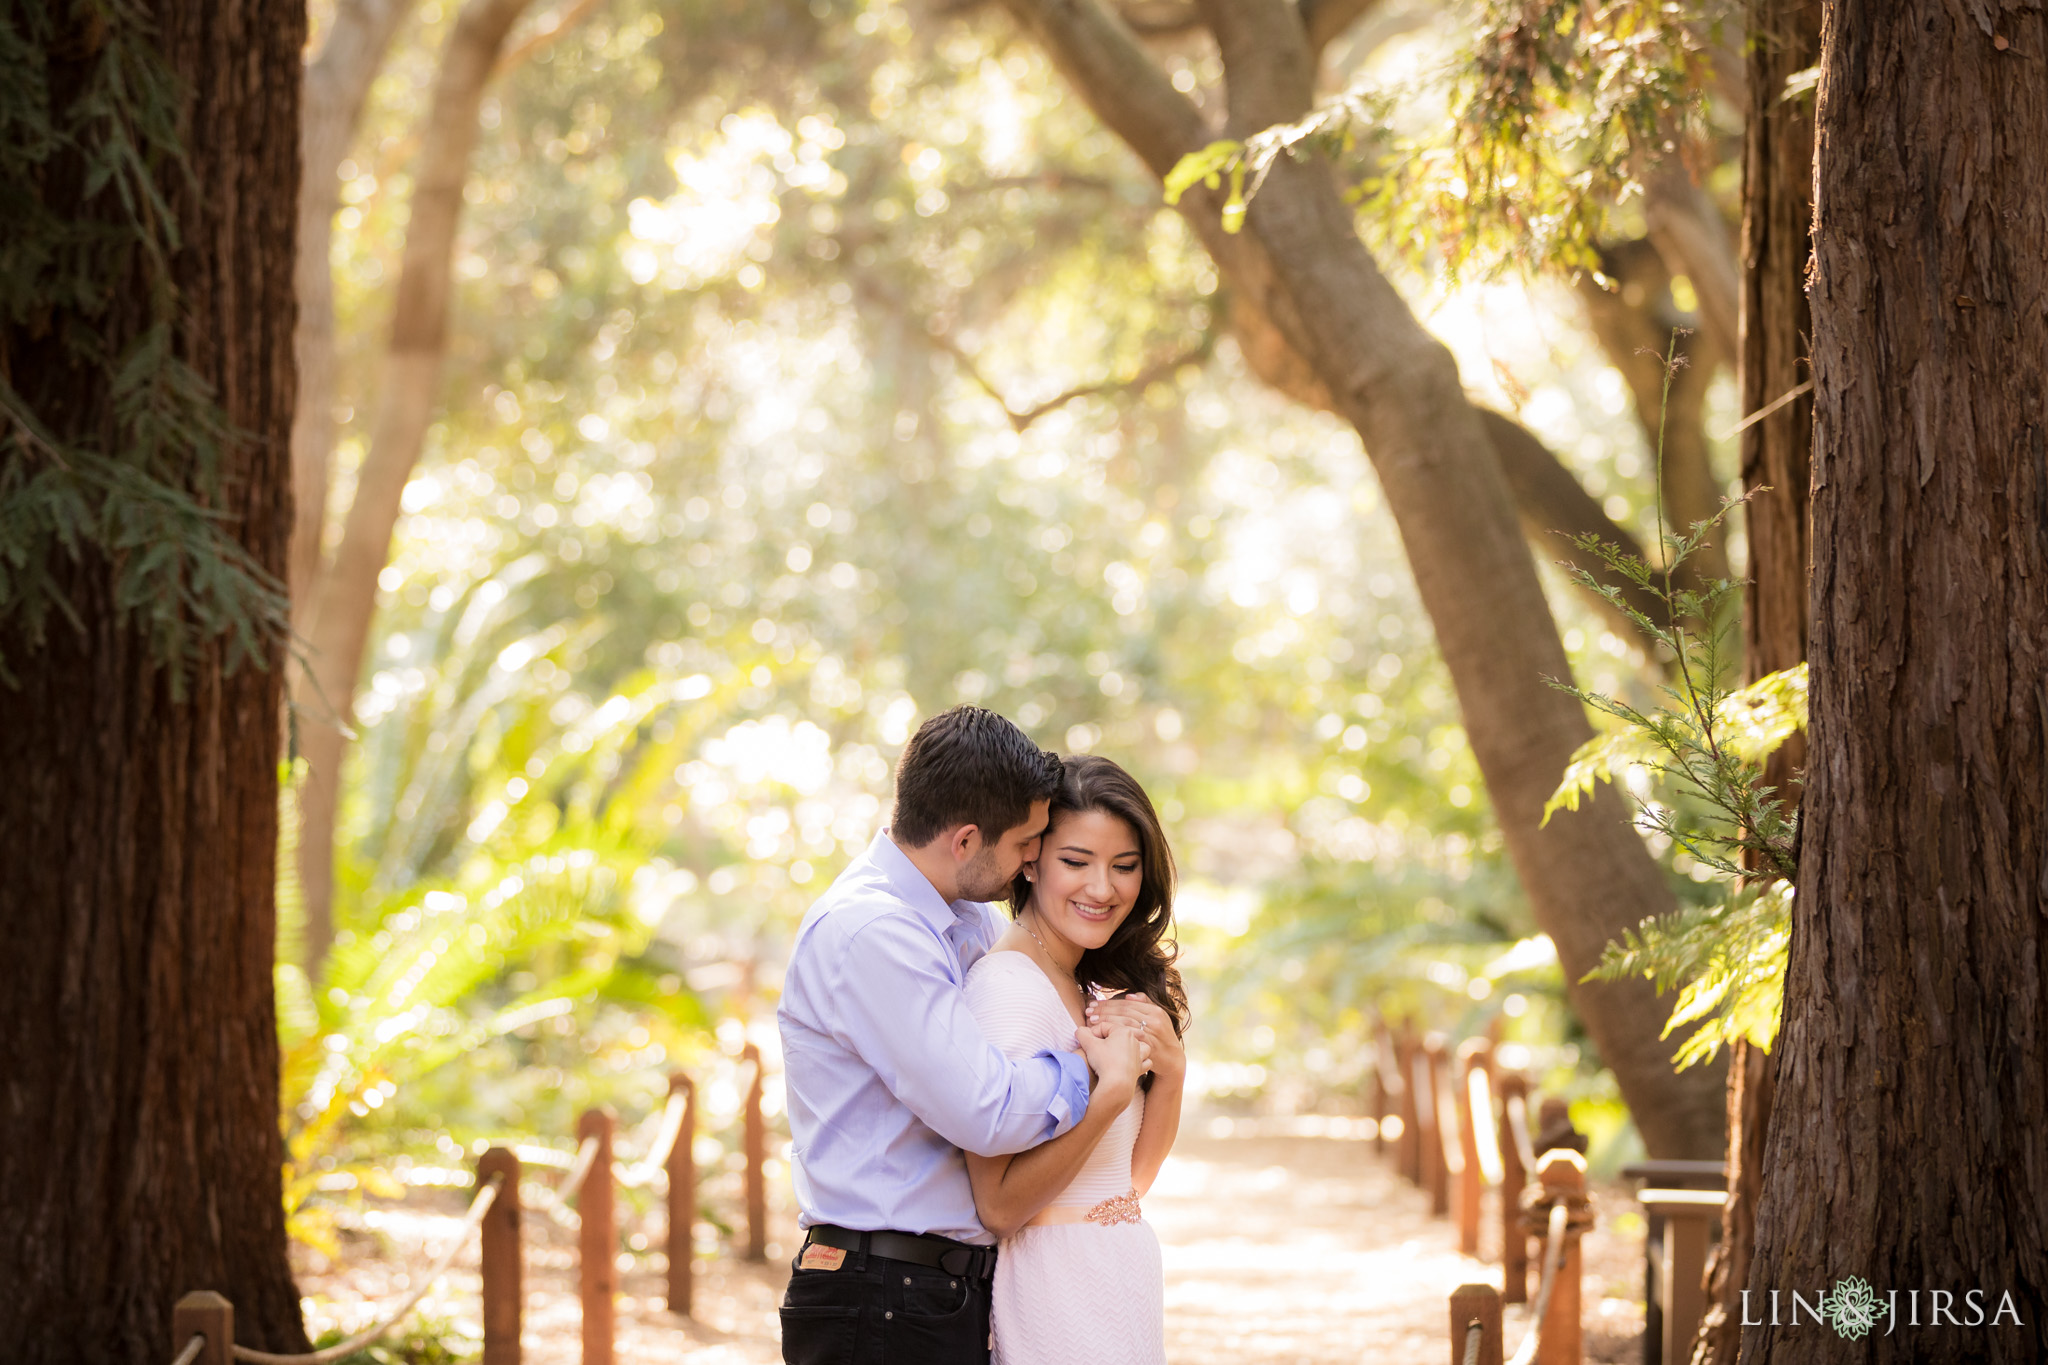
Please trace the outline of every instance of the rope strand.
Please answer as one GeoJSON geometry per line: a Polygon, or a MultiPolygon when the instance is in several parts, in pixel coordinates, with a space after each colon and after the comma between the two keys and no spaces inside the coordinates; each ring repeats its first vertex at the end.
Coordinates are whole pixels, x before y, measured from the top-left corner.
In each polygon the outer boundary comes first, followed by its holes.
{"type": "MultiPolygon", "coordinates": [[[[385,1321],[331,1346],[310,1353],[278,1354],[260,1351],[237,1344],[234,1348],[235,1359],[254,1365],[329,1365],[357,1352],[385,1335],[408,1315],[452,1264],[495,1201],[502,1176],[495,1175],[478,1190],[457,1234],[414,1292],[385,1321]]],[[[187,1355],[173,1365],[188,1365],[197,1354],[196,1347],[188,1346],[187,1355]]]]}

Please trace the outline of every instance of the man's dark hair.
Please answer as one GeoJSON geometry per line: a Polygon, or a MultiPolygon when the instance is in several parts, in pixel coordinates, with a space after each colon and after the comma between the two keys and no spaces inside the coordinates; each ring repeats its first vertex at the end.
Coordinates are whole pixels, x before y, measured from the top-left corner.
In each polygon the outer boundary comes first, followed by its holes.
{"type": "Polygon", "coordinates": [[[1027,819],[1032,802],[1050,799],[1059,784],[1062,770],[1058,757],[1039,748],[1013,722],[988,710],[963,704],[927,719],[917,730],[902,753],[897,769],[896,802],[890,832],[898,845],[919,849],[950,828],[972,823],[991,844],[1027,819]]]}

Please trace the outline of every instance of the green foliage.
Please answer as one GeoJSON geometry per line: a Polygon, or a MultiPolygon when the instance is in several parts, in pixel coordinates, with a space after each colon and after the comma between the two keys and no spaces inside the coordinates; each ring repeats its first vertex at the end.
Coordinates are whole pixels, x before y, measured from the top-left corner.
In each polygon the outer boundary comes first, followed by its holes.
{"type": "MultiPolygon", "coordinates": [[[[411,1318],[381,1339],[342,1359],[337,1365],[461,1365],[482,1355],[482,1336],[476,1325],[451,1317],[433,1317],[422,1313],[411,1318]]],[[[352,1334],[337,1327],[323,1332],[313,1344],[315,1350],[324,1350],[345,1340],[352,1334]]]]}
{"type": "Polygon", "coordinates": [[[1225,225],[1238,221],[1278,156],[1322,154],[1358,168],[1349,192],[1376,244],[1418,263],[1433,262],[1454,278],[1468,269],[1491,271],[1510,265],[1598,271],[1597,243],[1607,239],[1652,170],[1707,134],[1712,45],[1725,18],[1721,5],[1699,10],[1637,0],[1537,0],[1480,0],[1449,61],[1394,82],[1365,77],[1297,122],[1266,129],[1242,142],[1216,142],[1184,158],[1167,179],[1169,203],[1194,184],[1231,182],[1225,225]],[[1443,116],[1417,120],[1417,108],[1439,106],[1443,116]]]}
{"type": "Polygon", "coordinates": [[[1213,141],[1201,150],[1186,155],[1170,170],[1164,181],[1164,202],[1176,206],[1184,194],[1198,183],[1212,190],[1221,188],[1223,174],[1229,176],[1230,191],[1221,213],[1222,224],[1228,233],[1240,232],[1246,210],[1245,175],[1248,163],[1261,172],[1270,161],[1256,161],[1257,152],[1248,150],[1246,143],[1233,139],[1213,141]]]}
{"type": "MultiPolygon", "coordinates": [[[[171,665],[176,686],[203,644],[225,636],[227,667],[262,658],[287,619],[281,588],[235,540],[219,508],[221,455],[236,441],[205,382],[179,354],[187,307],[175,287],[170,260],[180,243],[171,190],[189,174],[178,132],[184,95],[155,49],[149,15],[131,0],[75,0],[63,5],[11,5],[0,11],[0,216],[9,226],[0,248],[0,374],[0,443],[0,624],[34,649],[54,613],[79,626],[59,562],[97,553],[112,565],[114,607],[146,633],[157,660],[171,665]],[[60,358],[61,392],[21,391],[5,355],[28,347],[47,348],[60,358]]],[[[0,683],[13,677],[0,652],[0,683]]]]}
{"type": "MultiPolygon", "coordinates": [[[[1591,794],[1600,781],[1622,781],[1635,769],[1663,774],[1674,747],[1693,753],[1705,744],[1705,733],[1698,728],[1690,712],[1645,714],[1627,706],[1617,712],[1594,702],[1606,722],[1599,733],[1576,751],[1566,769],[1564,781],[1543,808],[1544,822],[1559,808],[1577,811],[1581,797],[1591,794]]],[[[1807,713],[1807,669],[1803,663],[1719,696],[1708,728],[1729,756],[1742,764],[1761,765],[1787,738],[1805,728],[1807,713]]]]}
{"type": "MultiPolygon", "coordinates": [[[[1120,384],[1214,331],[1220,282],[1179,214],[1004,24],[973,19],[923,33],[897,3],[755,8],[611,0],[493,90],[466,203],[447,398],[407,497],[367,662],[342,807],[338,914],[351,943],[430,944],[427,892],[462,898],[431,922],[464,926],[504,877],[582,849],[614,877],[446,1001],[385,1064],[366,1046],[336,1085],[353,1093],[304,1169],[334,1189],[426,1148],[452,1163],[485,1137],[561,1141],[579,1105],[609,1100],[629,1116],[658,1106],[661,1071],[768,1026],[775,970],[801,912],[884,820],[891,762],[916,718],[960,700],[999,708],[1053,747],[1110,753],[1147,782],[1190,877],[1182,911],[1203,1053],[1285,1069],[1321,1045],[1339,1082],[1373,1005],[1389,1001],[1440,1027],[1478,1026],[1509,991],[1531,995],[1527,1039],[1570,1028],[1557,968],[1504,971],[1488,1001],[1470,993],[1533,932],[1383,499],[1353,434],[1266,391],[1224,348],[1142,385],[1120,384]],[[621,965],[551,1018],[492,1033],[518,1002],[608,961],[621,965]],[[465,1029],[490,1034],[457,1064],[419,1069],[465,1029]],[[1019,423],[1015,416],[1092,385],[1096,390],[1019,423]]],[[[402,246],[405,161],[446,8],[400,44],[345,173],[336,240],[343,470],[366,443],[384,314],[402,246]]],[[[1629,422],[1597,402],[1598,365],[1547,348],[1526,364],[1586,424],[1573,454],[1607,481],[1594,492],[1644,504],[1640,467],[1609,460],[1629,422]]],[[[1625,646],[1561,598],[1574,653],[1619,691],[1636,666],[1625,646]]],[[[340,1033],[367,1038],[410,1006],[353,986],[367,1013],[340,1033]]]]}
{"type": "Polygon", "coordinates": [[[1787,881],[1734,885],[1723,900],[1647,920],[1606,948],[1594,979],[1615,980],[1637,977],[1652,980],[1660,994],[1677,988],[1680,994],[1663,1036],[1692,1023],[1699,1026],[1683,1041],[1675,1059],[1680,1068],[1712,1058],[1722,1044],[1742,1038],[1768,1051],[1774,1041],[1782,1009],[1793,887],[1787,881]]]}
{"type": "MultiPolygon", "coordinates": [[[[1806,672],[1804,664],[1736,690],[1728,681],[1735,671],[1725,643],[1742,589],[1733,580],[1711,580],[1701,589],[1673,589],[1674,574],[1724,522],[1737,500],[1680,536],[1659,532],[1665,560],[1659,567],[1586,535],[1573,542],[1664,606],[1669,625],[1629,607],[1620,590],[1575,567],[1573,577],[1621,609],[1672,663],[1672,680],[1661,689],[1669,704],[1645,706],[1569,683],[1555,682],[1601,715],[1610,728],[1578,749],[1544,812],[1545,822],[1560,806],[1571,810],[1601,779],[1660,787],[1671,801],[1641,800],[1636,825],[1647,835],[1667,839],[1728,888],[1721,902],[1646,921],[1607,948],[1589,979],[1649,978],[1661,991],[1682,990],[1665,1032],[1698,1023],[1678,1054],[1680,1068],[1713,1056],[1723,1042],[1742,1037],[1768,1048],[1779,1018],[1792,886],[1797,876],[1797,816],[1762,778],[1768,755],[1805,723],[1806,672]]],[[[1666,358],[1666,395],[1676,364],[1676,335],[1666,358]]]]}
{"type": "Polygon", "coordinates": [[[1563,782],[1545,807],[1545,821],[1559,806],[1576,809],[1579,796],[1601,778],[1613,779],[1628,768],[1639,768],[1692,803],[1685,806],[1647,803],[1637,822],[1647,833],[1665,835],[1699,862],[1732,879],[1766,876],[1789,881],[1796,875],[1796,823],[1773,788],[1761,784],[1763,760],[1803,719],[1804,669],[1770,676],[1749,689],[1735,690],[1725,681],[1734,671],[1724,645],[1740,584],[1716,580],[1702,590],[1672,590],[1670,576],[1726,518],[1727,508],[1683,536],[1666,538],[1668,564],[1662,571],[1591,536],[1574,537],[1574,543],[1665,604],[1674,624],[1663,625],[1628,607],[1619,587],[1602,587],[1591,575],[1573,571],[1583,584],[1607,597],[1674,660],[1675,681],[1660,689],[1672,704],[1643,707],[1607,694],[1566,687],[1619,729],[1590,741],[1574,754],[1563,782]]]}

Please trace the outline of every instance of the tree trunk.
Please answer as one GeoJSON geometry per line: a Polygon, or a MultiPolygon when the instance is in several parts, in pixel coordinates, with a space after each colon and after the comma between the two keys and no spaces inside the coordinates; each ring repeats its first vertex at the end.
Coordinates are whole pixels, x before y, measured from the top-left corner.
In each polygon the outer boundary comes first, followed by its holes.
{"type": "Polygon", "coordinates": [[[403,494],[420,454],[434,408],[446,347],[456,234],[483,95],[511,28],[531,0],[469,0],[450,32],[423,132],[377,421],[333,561],[322,576],[311,626],[309,668],[294,697],[301,723],[300,745],[309,767],[300,795],[299,869],[306,908],[306,961],[309,973],[316,972],[332,940],[334,837],[347,725],[375,609],[379,575],[387,562],[403,494]]]}
{"type": "MultiPolygon", "coordinates": [[[[1594,336],[1629,388],[1655,470],[1661,470],[1657,490],[1668,534],[1683,535],[1692,525],[1713,515],[1722,506],[1722,490],[1713,473],[1704,413],[1706,393],[1722,355],[1711,330],[1674,338],[1674,331],[1692,326],[1670,298],[1671,271],[1658,250],[1648,240],[1622,243],[1603,250],[1602,269],[1619,287],[1610,290],[1588,276],[1580,278],[1578,292],[1594,336]],[[1665,356],[1674,343],[1678,367],[1670,376],[1667,396],[1665,356]]],[[[1686,586],[1696,587],[1700,578],[1728,578],[1729,568],[1721,536],[1705,543],[1682,570],[1686,586]]]]}
{"type": "MultiPolygon", "coordinates": [[[[1539,827],[1540,810],[1589,727],[1580,704],[1545,683],[1570,671],[1485,422],[1465,397],[1450,353],[1421,327],[1368,257],[1326,165],[1281,157],[1254,200],[1241,235],[1220,230],[1221,195],[1199,190],[1182,199],[1189,220],[1231,283],[1272,320],[1292,350],[1308,360],[1336,408],[1357,429],[1377,470],[1461,704],[1468,736],[1535,916],[1556,944],[1576,1010],[1621,1088],[1650,1151],[1669,1158],[1719,1155],[1723,1136],[1721,1067],[1674,1073],[1660,1030],[1669,1009],[1644,982],[1582,984],[1607,940],[1674,905],[1661,872],[1628,822],[1622,798],[1606,791],[1589,808],[1539,827]]],[[[1128,28],[1095,0],[1009,0],[1009,6],[1103,119],[1161,175],[1212,136],[1199,114],[1142,52],[1128,28]]],[[[1223,54],[1235,136],[1300,118],[1312,97],[1313,62],[1298,19],[1284,0],[1207,0],[1200,9],[1223,54]]]]}
{"type": "MultiPolygon", "coordinates": [[[[0,1355],[21,1365],[163,1361],[170,1356],[172,1303],[185,1291],[212,1287],[232,1298],[242,1341],[278,1352],[305,1349],[299,1305],[286,1260],[272,976],[282,641],[264,641],[257,660],[228,671],[220,641],[205,643],[178,688],[113,594],[109,558],[87,547],[57,568],[81,628],[55,627],[44,648],[12,657],[22,687],[5,698],[0,737],[0,938],[9,946],[10,987],[0,994],[0,1034],[7,1046],[0,1105],[0,1355]]],[[[165,167],[160,183],[180,233],[171,264],[183,305],[177,350],[212,387],[229,423],[243,436],[222,453],[222,523],[264,569],[283,577],[291,517],[288,439],[292,402],[292,258],[303,6],[282,0],[154,4],[156,39],[179,83],[190,174],[165,167]]],[[[10,332],[3,345],[10,379],[72,440],[108,437],[107,375],[70,368],[61,349],[10,332]]],[[[100,35],[67,17],[52,67],[89,60],[100,35]]],[[[116,324],[141,325],[140,288],[116,294],[116,324]]]]}
{"type": "Polygon", "coordinates": [[[1643,211],[1649,238],[1671,275],[1685,275],[1694,288],[1706,338],[1722,355],[1731,352],[1739,332],[1740,276],[1728,226],[1708,190],[1696,183],[1683,158],[1675,154],[1666,156],[1648,177],[1643,198],[1643,211]]]}
{"type": "MultiPolygon", "coordinates": [[[[1748,98],[1744,160],[1743,285],[1740,386],[1742,412],[1757,413],[1811,377],[1807,338],[1812,334],[1805,280],[1811,257],[1811,193],[1814,158],[1813,101],[1783,98],[1786,78],[1818,61],[1820,8],[1818,0],[1754,0],[1749,17],[1748,98]]],[[[1813,426],[1811,396],[1796,399],[1743,429],[1741,444],[1750,578],[1745,605],[1747,673],[1752,680],[1803,662],[1808,638],[1810,448],[1813,426]]],[[[1707,1266],[1707,1309],[1694,1347],[1693,1365],[1735,1365],[1740,1345],[1741,1293],[1748,1286],[1777,1069],[1776,1054],[1739,1042],[1730,1056],[1728,1190],[1722,1237],[1707,1266]]],[[[1769,759],[1764,780],[1797,804],[1806,760],[1805,736],[1795,734],[1769,759]]]]}
{"type": "MultiPolygon", "coordinates": [[[[1752,1304],[1861,1277],[1879,1293],[1880,1321],[1855,1351],[1861,1361],[2036,1361],[2048,1356],[2048,963],[2048,687],[2048,457],[2044,457],[2048,270],[2037,245],[2048,232],[2048,89],[2040,78],[2048,31],[2039,9],[1966,12],[1929,0],[1879,6],[1830,0],[1823,7],[1812,296],[1815,390],[1810,756],[1776,1104],[1750,1284],[1752,1304]],[[1899,1293],[1895,1324],[1881,1311],[1889,1290],[1899,1293]],[[1973,1325],[1969,1291],[1982,1291],[1981,1325],[1973,1325]],[[1941,1322],[1933,1290],[1954,1295],[1941,1322]]],[[[1841,1359],[1833,1331],[1783,1321],[1744,1330],[1743,1362],[1841,1359]]]]}
{"type": "MultiPolygon", "coordinates": [[[[1593,574],[1601,583],[1619,589],[1630,606],[1655,620],[1666,614],[1652,595],[1609,570],[1601,559],[1578,551],[1567,538],[1590,534],[1641,558],[1641,548],[1632,534],[1609,517],[1568,468],[1533,433],[1512,418],[1490,409],[1477,407],[1508,485],[1523,533],[1544,559],[1572,564],[1593,574]]],[[[1269,310],[1267,297],[1249,289],[1232,289],[1227,304],[1232,334],[1253,373],[1277,390],[1309,406],[1341,415],[1328,386],[1269,310]]],[[[1588,593],[1586,598],[1627,638],[1637,634],[1633,622],[1603,597],[1588,593]]],[[[1205,231],[1205,241],[1220,263],[1230,257],[1233,239],[1205,231]]],[[[1134,144],[1158,175],[1172,168],[1171,159],[1161,166],[1155,156],[1134,144]]],[[[1192,131],[1203,133],[1197,118],[1192,131]]]]}
{"type": "Polygon", "coordinates": [[[338,205],[338,169],[354,137],[366,96],[411,0],[341,0],[315,59],[306,65],[301,126],[302,178],[298,204],[298,245],[295,274],[299,313],[293,341],[299,377],[292,432],[295,515],[289,561],[295,632],[307,635],[321,561],[331,454],[334,444],[334,324],[331,248],[332,221],[338,205]]]}

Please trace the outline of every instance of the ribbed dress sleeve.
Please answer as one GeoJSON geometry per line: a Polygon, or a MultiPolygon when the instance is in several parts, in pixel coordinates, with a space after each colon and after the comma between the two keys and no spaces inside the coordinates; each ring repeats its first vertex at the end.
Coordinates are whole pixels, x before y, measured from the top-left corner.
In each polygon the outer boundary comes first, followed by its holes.
{"type": "Polygon", "coordinates": [[[1038,968],[1020,953],[1005,951],[987,954],[971,968],[965,987],[966,1002],[989,1042],[1012,1058],[1028,1057],[1050,1051],[1071,1051],[1075,1048],[1072,1023],[1038,968]],[[1053,1025],[1065,1024],[1064,1033],[1053,1025]]]}

